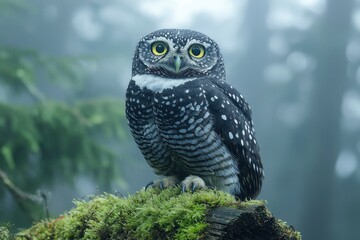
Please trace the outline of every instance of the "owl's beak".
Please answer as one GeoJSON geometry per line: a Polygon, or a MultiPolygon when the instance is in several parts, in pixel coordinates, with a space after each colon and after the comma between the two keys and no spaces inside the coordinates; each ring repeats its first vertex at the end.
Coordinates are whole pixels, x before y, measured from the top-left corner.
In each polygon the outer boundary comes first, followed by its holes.
{"type": "Polygon", "coordinates": [[[175,68],[175,72],[178,73],[179,73],[180,68],[181,64],[181,60],[180,56],[175,56],[175,61],[174,62],[175,68]]]}

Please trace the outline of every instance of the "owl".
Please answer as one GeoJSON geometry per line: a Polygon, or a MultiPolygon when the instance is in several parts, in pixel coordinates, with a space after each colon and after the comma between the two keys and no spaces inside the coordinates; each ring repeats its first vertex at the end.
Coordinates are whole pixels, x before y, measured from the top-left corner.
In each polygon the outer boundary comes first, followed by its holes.
{"type": "Polygon", "coordinates": [[[132,76],[126,92],[126,117],[134,139],[147,162],[157,175],[162,175],[162,179],[152,181],[148,186],[164,189],[175,185],[180,185],[183,192],[210,187],[228,192],[242,200],[256,198],[261,189],[264,173],[251,115],[250,107],[242,95],[226,81],[224,62],[217,43],[207,36],[196,31],[179,29],[163,29],[151,33],[141,39],[137,46],[133,60],[132,76]]]}

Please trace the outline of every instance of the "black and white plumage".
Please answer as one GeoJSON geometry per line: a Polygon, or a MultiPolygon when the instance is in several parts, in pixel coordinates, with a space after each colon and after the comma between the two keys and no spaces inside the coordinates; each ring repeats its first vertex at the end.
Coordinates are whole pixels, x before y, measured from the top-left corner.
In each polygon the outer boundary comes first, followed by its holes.
{"type": "Polygon", "coordinates": [[[180,183],[186,189],[202,188],[205,184],[230,193],[241,199],[256,198],[261,189],[264,172],[259,153],[259,148],[255,136],[250,107],[239,92],[226,82],[224,64],[218,45],[211,39],[204,34],[190,30],[170,29],[164,29],[149,34],[139,41],[133,60],[132,77],[126,92],[126,114],[133,137],[148,163],[154,170],[156,174],[165,176],[164,180],[155,182],[160,188],[180,183]]]}

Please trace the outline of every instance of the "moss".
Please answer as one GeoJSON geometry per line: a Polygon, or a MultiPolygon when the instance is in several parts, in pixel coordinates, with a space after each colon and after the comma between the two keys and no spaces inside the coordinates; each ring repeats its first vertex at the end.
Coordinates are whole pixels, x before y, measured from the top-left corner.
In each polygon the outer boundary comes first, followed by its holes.
{"type": "Polygon", "coordinates": [[[289,236],[289,239],[295,239],[293,240],[301,239],[301,235],[300,232],[296,231],[295,230],[292,226],[288,226],[285,222],[279,219],[277,221],[279,227],[279,231],[281,232],[283,236],[289,236]]]}
{"type": "Polygon", "coordinates": [[[265,204],[261,201],[252,201],[239,203],[230,195],[221,191],[211,190],[206,190],[195,192],[194,194],[188,193],[181,194],[179,188],[172,188],[161,191],[155,189],[151,189],[147,191],[140,191],[133,195],[125,198],[109,194],[94,197],[89,201],[75,201],[76,207],[59,218],[41,222],[22,232],[17,235],[17,239],[90,239],[191,239],[198,239],[202,237],[207,226],[205,217],[209,209],[220,206],[225,206],[237,208],[246,207],[252,204],[265,204]]]}
{"type": "Polygon", "coordinates": [[[14,239],[11,233],[10,233],[8,224],[0,226],[0,240],[10,240],[14,239]]]}

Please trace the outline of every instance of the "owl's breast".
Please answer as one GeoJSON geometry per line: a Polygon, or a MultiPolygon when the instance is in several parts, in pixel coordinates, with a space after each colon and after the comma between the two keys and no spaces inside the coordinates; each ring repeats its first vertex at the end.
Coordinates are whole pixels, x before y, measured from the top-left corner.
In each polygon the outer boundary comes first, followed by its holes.
{"type": "Polygon", "coordinates": [[[126,115],[130,128],[133,130],[148,124],[148,123],[153,121],[154,118],[153,113],[153,93],[150,91],[141,89],[134,81],[131,81],[127,89],[126,96],[126,115]]]}
{"type": "Polygon", "coordinates": [[[205,92],[201,85],[194,82],[190,82],[158,92],[154,93],[153,104],[155,120],[164,138],[177,136],[181,138],[186,136],[195,135],[204,130],[210,123],[210,114],[208,110],[208,104],[206,99],[205,92]]]}

